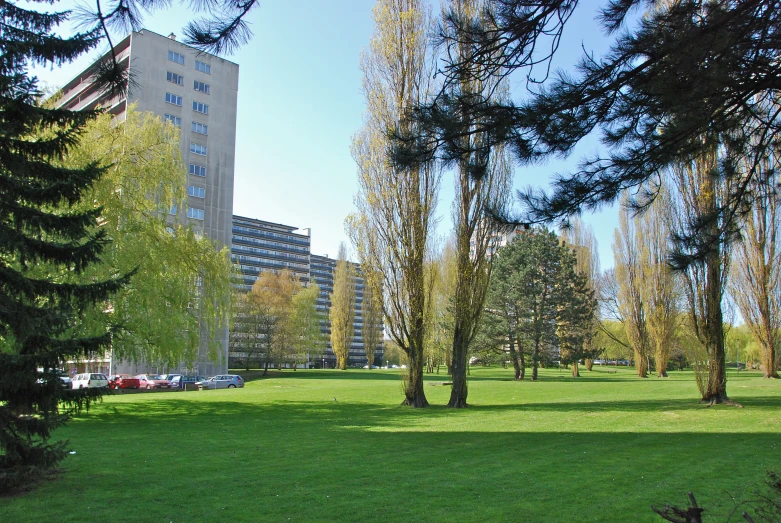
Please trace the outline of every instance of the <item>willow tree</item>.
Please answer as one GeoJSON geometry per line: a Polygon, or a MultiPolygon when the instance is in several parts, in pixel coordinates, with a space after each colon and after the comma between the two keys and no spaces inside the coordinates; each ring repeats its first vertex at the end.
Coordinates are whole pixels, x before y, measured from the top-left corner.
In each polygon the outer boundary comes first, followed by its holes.
{"type": "Polygon", "coordinates": [[[381,280],[374,283],[373,293],[383,296],[383,313],[387,332],[408,357],[408,370],[404,386],[404,404],[415,407],[428,406],[423,387],[423,351],[427,310],[430,306],[430,278],[426,277],[426,260],[428,255],[440,174],[433,164],[425,162],[408,168],[400,167],[392,163],[388,155],[389,136],[394,129],[410,125],[403,117],[407,109],[424,100],[428,93],[432,73],[428,56],[427,34],[430,15],[420,0],[379,0],[373,11],[375,28],[369,48],[362,56],[361,65],[364,75],[363,86],[366,99],[365,125],[353,138],[352,153],[358,167],[359,191],[355,199],[358,211],[349,217],[347,226],[360,258],[361,265],[381,275],[381,280]]]}
{"type": "Polygon", "coordinates": [[[347,259],[347,253],[345,243],[340,243],[334,274],[333,290],[329,297],[331,305],[329,312],[331,348],[336,358],[336,366],[343,370],[347,368],[350,347],[354,336],[355,302],[356,298],[355,287],[356,274],[353,266],[347,259]]]}
{"type": "Polygon", "coordinates": [[[768,180],[753,181],[755,198],[751,210],[741,218],[741,240],[736,242],[731,267],[731,295],[738,307],[745,322],[760,345],[762,369],[766,378],[778,378],[779,358],[779,344],[781,340],[781,249],[778,244],[781,239],[781,199],[778,193],[781,177],[775,164],[779,159],[774,155],[763,161],[763,168],[768,172],[768,180]]]}
{"type": "Polygon", "coordinates": [[[719,137],[703,137],[709,145],[708,154],[702,154],[688,162],[678,164],[669,172],[674,184],[673,205],[676,213],[673,232],[677,240],[676,249],[673,253],[673,261],[684,260],[680,265],[688,308],[688,331],[699,349],[691,358],[703,403],[731,403],[726,392],[726,362],[722,303],[729,268],[729,252],[723,231],[729,230],[718,210],[729,197],[731,189],[731,177],[724,172],[720,156],[719,137]],[[709,248],[703,252],[698,241],[687,241],[693,228],[704,229],[704,235],[711,240],[709,248]]]}
{"type": "Polygon", "coordinates": [[[617,300],[618,310],[625,327],[627,337],[634,352],[635,367],[637,375],[641,377],[647,377],[648,371],[648,359],[649,347],[645,307],[642,297],[642,290],[644,267],[641,261],[639,240],[635,226],[629,215],[629,211],[625,206],[620,212],[620,230],[615,230],[613,248],[615,263],[615,276],[617,284],[617,300]]]}
{"type": "Polygon", "coordinates": [[[129,285],[113,296],[109,302],[99,304],[83,324],[84,328],[99,327],[106,310],[112,310],[112,320],[120,324],[112,339],[113,356],[117,359],[148,362],[161,366],[172,366],[183,363],[189,366],[198,360],[217,359],[229,311],[231,267],[227,248],[220,248],[208,238],[198,234],[190,227],[169,219],[169,209],[185,206],[187,173],[181,161],[179,130],[152,113],[135,111],[131,106],[122,125],[117,125],[109,114],[102,115],[85,127],[82,140],[64,159],[69,166],[97,161],[109,168],[86,194],[85,202],[97,202],[101,207],[101,228],[113,238],[105,250],[101,262],[87,272],[87,277],[99,279],[135,270],[136,276],[129,285]],[[200,352],[201,339],[205,340],[206,354],[200,352]]]}
{"type": "Polygon", "coordinates": [[[670,211],[669,195],[662,190],[644,214],[637,219],[639,238],[640,257],[643,261],[642,270],[641,296],[644,305],[649,346],[654,356],[657,377],[667,377],[667,368],[670,357],[670,352],[680,315],[679,307],[680,293],[678,289],[679,281],[678,276],[669,265],[669,255],[671,250],[670,211]]]}

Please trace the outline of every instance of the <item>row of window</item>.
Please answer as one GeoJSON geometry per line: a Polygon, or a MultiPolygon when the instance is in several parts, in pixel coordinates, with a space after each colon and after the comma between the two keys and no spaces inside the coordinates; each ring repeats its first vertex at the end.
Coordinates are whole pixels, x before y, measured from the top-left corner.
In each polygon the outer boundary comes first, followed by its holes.
{"type": "MultiPolygon", "coordinates": [[[[182,86],[184,85],[184,76],[168,71],[166,73],[166,80],[171,83],[182,86]]],[[[210,85],[200,81],[194,80],[193,85],[194,90],[207,94],[210,94],[210,85]]]]}
{"type": "MultiPolygon", "coordinates": [[[[181,65],[185,65],[185,58],[183,54],[169,50],[168,51],[168,60],[176,63],[181,65]]],[[[195,59],[195,64],[194,66],[195,70],[202,72],[206,74],[210,74],[210,65],[195,59]]]]}
{"type": "Polygon", "coordinates": [[[295,263],[288,262],[284,262],[276,260],[251,256],[240,255],[236,257],[236,258],[242,261],[252,262],[285,267],[291,268],[308,269],[307,265],[295,263]]]}
{"type": "Polygon", "coordinates": [[[239,240],[263,246],[274,248],[282,248],[286,250],[291,250],[299,252],[309,254],[309,249],[302,247],[290,245],[268,240],[264,240],[241,235],[233,235],[233,238],[239,240]]]}
{"type": "MultiPolygon", "coordinates": [[[[195,219],[202,220],[204,219],[204,211],[205,210],[191,207],[188,207],[187,213],[187,217],[191,219],[195,219]]],[[[177,206],[173,205],[169,211],[169,214],[176,215],[177,211],[177,206]]]]}
{"type": "Polygon", "coordinates": [[[205,188],[189,185],[188,188],[188,195],[194,197],[201,198],[205,198],[205,188]]]}
{"type": "Polygon", "coordinates": [[[304,256],[287,253],[284,252],[274,251],[260,248],[238,245],[234,245],[233,249],[237,251],[241,251],[250,253],[254,253],[272,256],[282,257],[287,258],[308,262],[308,257],[304,256]]]}
{"type": "Polygon", "coordinates": [[[190,152],[198,155],[205,156],[207,155],[207,146],[191,142],[190,145],[190,152]]]}
{"type": "MultiPolygon", "coordinates": [[[[172,93],[166,92],[165,95],[165,102],[181,107],[183,104],[183,100],[181,96],[172,93]]],[[[192,109],[197,112],[208,115],[209,113],[209,108],[208,104],[201,103],[193,100],[192,105],[192,109]]]]}
{"type": "Polygon", "coordinates": [[[207,94],[207,95],[210,94],[210,85],[196,80],[195,82],[194,80],[194,90],[207,94]]]}
{"type": "Polygon", "coordinates": [[[167,81],[178,85],[183,85],[184,77],[181,75],[172,72],[168,72],[167,71],[166,76],[167,81]]]}
{"type": "Polygon", "coordinates": [[[301,244],[309,245],[309,239],[300,238],[293,236],[271,232],[234,225],[233,227],[233,231],[246,232],[257,236],[261,236],[281,239],[284,240],[301,244]]]}
{"type": "Polygon", "coordinates": [[[206,176],[206,168],[207,167],[196,164],[191,164],[193,163],[189,164],[189,174],[197,176],[204,177],[206,176]]]}
{"type": "MultiPolygon", "coordinates": [[[[208,135],[208,126],[197,122],[192,122],[192,131],[196,133],[204,135],[208,135]]],[[[177,127],[181,128],[181,118],[174,115],[168,114],[166,113],[164,116],[164,121],[171,123],[177,127]]]]}
{"type": "Polygon", "coordinates": [[[171,93],[166,92],[165,95],[165,102],[168,103],[178,106],[182,107],[182,97],[171,93]]]}
{"type": "Polygon", "coordinates": [[[177,127],[181,128],[181,118],[170,114],[165,113],[164,117],[164,121],[169,122],[176,126],[177,127]]]}

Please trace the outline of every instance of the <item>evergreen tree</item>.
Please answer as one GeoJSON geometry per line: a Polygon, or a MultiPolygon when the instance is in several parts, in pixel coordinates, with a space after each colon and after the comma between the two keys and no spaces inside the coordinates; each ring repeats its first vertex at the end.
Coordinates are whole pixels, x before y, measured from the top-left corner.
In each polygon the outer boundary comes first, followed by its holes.
{"type": "MultiPolygon", "coordinates": [[[[0,492],[37,476],[43,470],[57,464],[65,455],[65,442],[47,443],[53,429],[66,421],[68,415],[100,395],[92,391],[80,395],[62,392],[54,369],[63,362],[103,350],[111,340],[111,329],[89,335],[78,328],[84,311],[105,300],[127,282],[129,274],[103,279],[84,279],[84,272],[98,261],[107,241],[107,234],[100,226],[101,208],[78,205],[105,169],[97,160],[65,168],[58,163],[78,141],[86,123],[97,114],[93,112],[72,112],[43,106],[36,78],[28,76],[29,65],[62,66],[94,48],[105,38],[111,46],[109,27],[124,30],[141,28],[139,13],[169,4],[160,0],[125,0],[102,12],[99,1],[93,14],[82,8],[79,16],[89,28],[65,38],[54,33],[72,14],[68,11],[48,13],[25,9],[10,1],[0,2],[3,24],[0,34],[0,235],[0,492]]],[[[212,1],[195,6],[199,9],[221,13],[221,17],[193,22],[186,27],[187,42],[215,52],[230,50],[250,37],[242,17],[254,7],[256,0],[243,3],[221,2],[218,10],[212,1]]],[[[94,80],[99,89],[119,92],[128,86],[127,70],[113,58],[99,64],[94,80]]]]}
{"type": "Polygon", "coordinates": [[[576,267],[576,258],[574,252],[567,252],[566,248],[562,248],[561,257],[561,268],[557,292],[557,305],[556,332],[560,353],[560,362],[572,364],[572,377],[579,377],[579,361],[594,358],[600,350],[591,346],[591,341],[595,335],[596,327],[594,320],[597,303],[587,277],[584,273],[578,271],[576,267]]]}
{"type": "MultiPolygon", "coordinates": [[[[727,240],[738,219],[753,202],[752,180],[768,178],[762,162],[781,140],[778,105],[781,70],[781,3],[777,0],[716,1],[686,0],[606,0],[598,21],[608,36],[616,35],[609,51],[600,61],[586,54],[573,73],[562,72],[549,79],[550,61],[571,16],[580,8],[576,0],[488,0],[479,19],[469,18],[452,9],[440,33],[440,43],[448,49],[468,47],[467,55],[446,53],[440,68],[445,78],[445,89],[430,103],[417,108],[413,115],[425,133],[400,133],[395,158],[402,165],[439,157],[450,162],[470,152],[453,146],[464,142],[465,131],[456,124],[467,112],[474,124],[469,134],[488,133],[492,144],[507,144],[521,164],[536,162],[553,155],[568,155],[585,136],[598,132],[607,151],[583,159],[575,172],[554,177],[552,194],[532,189],[521,194],[528,211],[515,219],[527,223],[564,220],[583,209],[593,210],[618,199],[625,188],[638,188],[680,162],[691,161],[715,146],[721,151],[720,166],[724,176],[739,180],[725,200],[709,214],[693,217],[681,238],[685,246],[677,260],[680,265],[703,257],[708,250],[727,240]],[[517,71],[529,80],[531,95],[518,103],[502,101],[500,96],[476,97],[447,93],[447,87],[475,69],[484,75],[505,76],[517,71]],[[630,14],[644,8],[647,12],[640,20],[633,20],[630,14]]],[[[654,197],[653,191],[633,203],[643,209],[654,197]]]]}
{"type": "Polygon", "coordinates": [[[58,160],[77,143],[81,131],[94,113],[76,113],[42,107],[36,79],[26,76],[29,63],[65,63],[92,48],[98,42],[94,33],[78,34],[71,38],[52,36],[52,31],[65,17],[61,14],[43,14],[22,10],[9,3],[2,3],[4,26],[0,39],[3,52],[0,56],[0,452],[0,492],[32,479],[64,458],[66,442],[48,443],[52,430],[64,423],[68,416],[98,396],[94,394],[80,394],[63,392],[55,370],[63,362],[103,350],[112,338],[109,330],[88,337],[72,334],[83,310],[109,297],[125,283],[126,277],[84,282],[78,277],[97,261],[108,239],[98,225],[101,208],[77,209],[83,195],[104,171],[96,161],[70,168],[57,166],[58,160]]]}

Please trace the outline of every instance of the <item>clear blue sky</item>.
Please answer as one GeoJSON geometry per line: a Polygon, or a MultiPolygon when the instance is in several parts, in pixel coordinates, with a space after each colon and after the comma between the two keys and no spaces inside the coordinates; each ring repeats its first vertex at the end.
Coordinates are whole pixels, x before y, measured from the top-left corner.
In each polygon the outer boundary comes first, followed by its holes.
{"type": "MultiPolygon", "coordinates": [[[[361,125],[364,108],[359,61],[362,50],[367,46],[373,30],[372,0],[329,1],[317,0],[261,0],[261,5],[249,17],[254,36],[250,42],[228,58],[240,65],[234,205],[234,213],[312,230],[312,253],[335,256],[340,241],[348,242],[343,225],[345,216],[354,209],[353,198],[356,191],[356,168],[349,151],[351,137],[361,125]]],[[[572,20],[561,46],[556,66],[567,67],[582,54],[581,45],[598,56],[608,45],[594,22],[591,7],[587,6],[572,20]]],[[[570,159],[559,159],[528,168],[516,167],[515,187],[544,186],[553,172],[566,172],[582,154],[594,152],[598,144],[593,140],[578,147],[570,159]]],[[[602,269],[613,265],[611,246],[613,231],[617,224],[617,210],[610,209],[584,219],[593,226],[599,244],[602,269]]],[[[180,33],[182,26],[191,16],[187,9],[178,6],[146,16],[144,27],[161,34],[180,33]]],[[[62,85],[97,57],[97,53],[60,69],[36,70],[40,79],[53,86],[62,85]]],[[[438,210],[442,217],[439,234],[443,236],[449,232],[453,177],[445,175],[438,210]]],[[[523,85],[519,80],[512,89],[522,91],[523,85]]]]}

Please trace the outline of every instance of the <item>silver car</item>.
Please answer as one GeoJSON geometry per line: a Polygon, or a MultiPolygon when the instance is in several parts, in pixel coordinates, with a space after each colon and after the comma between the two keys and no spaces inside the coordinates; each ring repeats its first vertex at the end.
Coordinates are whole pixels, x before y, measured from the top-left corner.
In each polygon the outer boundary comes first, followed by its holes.
{"type": "Polygon", "coordinates": [[[199,389],[213,389],[236,388],[244,388],[244,381],[242,377],[238,375],[218,375],[196,383],[199,389]]]}

